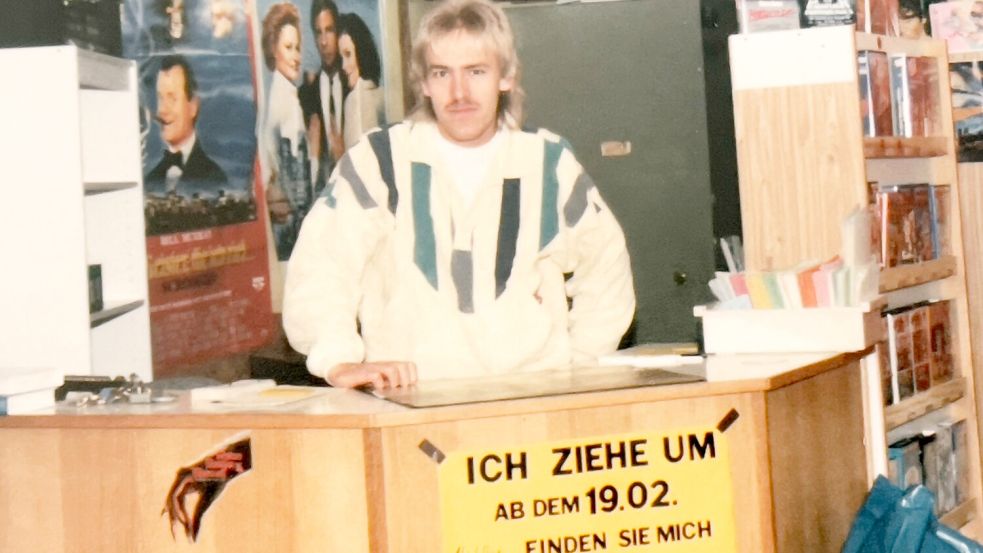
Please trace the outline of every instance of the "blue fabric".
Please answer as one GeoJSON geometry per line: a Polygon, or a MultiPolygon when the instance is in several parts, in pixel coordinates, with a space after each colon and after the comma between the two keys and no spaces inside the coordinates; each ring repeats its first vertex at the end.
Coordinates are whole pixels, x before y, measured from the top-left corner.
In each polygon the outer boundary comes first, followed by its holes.
{"type": "Polygon", "coordinates": [[[390,213],[395,214],[398,203],[398,192],[396,186],[390,136],[388,126],[380,130],[369,133],[367,137],[378,162],[381,177],[388,189],[388,206],[390,213]]]}
{"type": "Polygon", "coordinates": [[[500,217],[495,270],[496,286],[496,298],[500,297],[505,288],[512,271],[517,245],[520,222],[520,200],[521,196],[520,189],[521,183],[520,179],[508,178],[503,181],[500,217]]]}
{"type": "Polygon", "coordinates": [[[954,530],[939,524],[933,512],[935,497],[925,486],[914,486],[904,491],[893,485],[884,476],[878,476],[864,504],[855,519],[841,553],[983,553],[983,546],[964,537],[954,530]]]}
{"type": "Polygon", "coordinates": [[[434,290],[438,288],[437,275],[435,237],[434,225],[430,209],[431,169],[429,165],[414,162],[411,167],[412,187],[412,205],[414,220],[415,242],[414,261],[434,290]]]}
{"type": "Polygon", "coordinates": [[[551,242],[558,232],[558,212],[557,208],[558,202],[559,185],[557,173],[560,157],[564,149],[562,144],[546,141],[544,154],[543,185],[541,212],[540,251],[551,242]]]}

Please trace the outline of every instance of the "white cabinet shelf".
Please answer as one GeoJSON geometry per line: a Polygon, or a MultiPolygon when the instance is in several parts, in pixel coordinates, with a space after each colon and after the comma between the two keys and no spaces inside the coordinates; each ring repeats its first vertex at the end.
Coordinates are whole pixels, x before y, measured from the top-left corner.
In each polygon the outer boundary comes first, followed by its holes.
{"type": "Polygon", "coordinates": [[[111,90],[134,91],[134,81],[129,73],[132,69],[134,62],[87,50],[75,50],[74,54],[78,75],[78,88],[83,89],[111,90]]]}
{"type": "Polygon", "coordinates": [[[97,194],[140,187],[140,183],[130,181],[132,182],[112,182],[90,183],[85,183],[84,186],[85,194],[88,195],[97,194]]]}
{"type": "Polygon", "coordinates": [[[91,326],[95,327],[103,323],[137,309],[144,305],[144,300],[136,300],[107,306],[102,310],[90,313],[90,318],[91,326]]]}
{"type": "Polygon", "coordinates": [[[0,163],[4,168],[4,202],[0,202],[0,224],[5,237],[0,243],[0,255],[6,262],[0,288],[0,333],[0,367],[54,366],[64,374],[123,376],[133,373],[148,381],[152,376],[139,126],[135,63],[66,46],[0,49],[0,74],[30,78],[30,86],[12,83],[0,92],[0,119],[7,130],[0,139],[0,163]],[[88,265],[100,264],[104,310],[89,313],[88,265]]]}

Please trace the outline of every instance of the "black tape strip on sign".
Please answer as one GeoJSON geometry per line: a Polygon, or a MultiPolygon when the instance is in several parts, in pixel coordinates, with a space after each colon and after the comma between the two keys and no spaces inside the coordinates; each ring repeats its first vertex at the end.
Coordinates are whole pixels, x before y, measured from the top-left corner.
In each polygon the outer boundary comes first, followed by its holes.
{"type": "Polygon", "coordinates": [[[737,410],[732,408],[717,424],[717,430],[722,433],[726,432],[726,431],[740,416],[737,410]]]}
{"type": "Polygon", "coordinates": [[[419,445],[420,450],[426,455],[438,464],[442,463],[445,458],[445,454],[425,438],[419,445]]]}

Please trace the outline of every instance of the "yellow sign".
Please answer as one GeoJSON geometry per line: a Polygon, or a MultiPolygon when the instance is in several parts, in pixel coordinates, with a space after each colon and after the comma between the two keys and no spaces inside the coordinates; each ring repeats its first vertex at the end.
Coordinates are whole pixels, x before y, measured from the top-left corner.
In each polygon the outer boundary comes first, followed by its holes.
{"type": "Polygon", "coordinates": [[[450,453],[441,464],[439,473],[444,553],[563,553],[597,551],[726,552],[735,551],[734,504],[726,436],[712,427],[677,429],[659,433],[603,436],[510,448],[450,453]]]}

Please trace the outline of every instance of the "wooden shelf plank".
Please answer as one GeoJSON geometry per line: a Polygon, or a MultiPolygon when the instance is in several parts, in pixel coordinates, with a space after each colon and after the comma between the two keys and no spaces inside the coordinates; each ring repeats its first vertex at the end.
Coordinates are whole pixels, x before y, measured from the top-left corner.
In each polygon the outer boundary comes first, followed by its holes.
{"type": "Polygon", "coordinates": [[[976,502],[975,498],[970,498],[959,505],[955,508],[939,517],[939,521],[950,528],[958,530],[976,518],[976,502]]]}
{"type": "Polygon", "coordinates": [[[914,56],[920,56],[943,57],[946,52],[946,42],[939,39],[914,39],[858,32],[855,35],[856,49],[881,51],[896,54],[901,53],[914,56]]]}
{"type": "Polygon", "coordinates": [[[872,50],[880,50],[883,48],[878,40],[878,35],[861,32],[857,32],[855,36],[857,51],[872,50]]]}
{"type": "Polygon", "coordinates": [[[890,431],[899,426],[952,403],[963,397],[966,391],[966,377],[957,377],[950,381],[916,394],[897,404],[886,407],[884,412],[886,430],[890,431]]]}
{"type": "Polygon", "coordinates": [[[950,63],[959,63],[970,62],[983,61],[983,52],[976,51],[978,52],[970,52],[950,53],[948,57],[950,63]]]}
{"type": "Polygon", "coordinates": [[[882,270],[880,276],[879,290],[882,293],[943,279],[953,275],[956,271],[957,259],[953,256],[944,256],[938,259],[916,264],[896,266],[882,270]]]}
{"type": "Polygon", "coordinates": [[[85,183],[84,188],[86,195],[90,195],[115,191],[128,189],[137,187],[138,183],[132,181],[128,182],[103,182],[85,183]]]}
{"type": "Polygon", "coordinates": [[[139,308],[144,304],[144,300],[137,300],[108,306],[102,310],[90,314],[90,326],[95,327],[117,317],[139,308]]]}
{"type": "Polygon", "coordinates": [[[915,137],[911,138],[899,137],[864,137],[864,157],[869,158],[898,158],[921,157],[936,157],[948,155],[950,137],[915,137]]]}
{"type": "Polygon", "coordinates": [[[971,106],[967,107],[953,107],[953,118],[958,121],[976,115],[983,113],[983,106],[971,106]]]}

